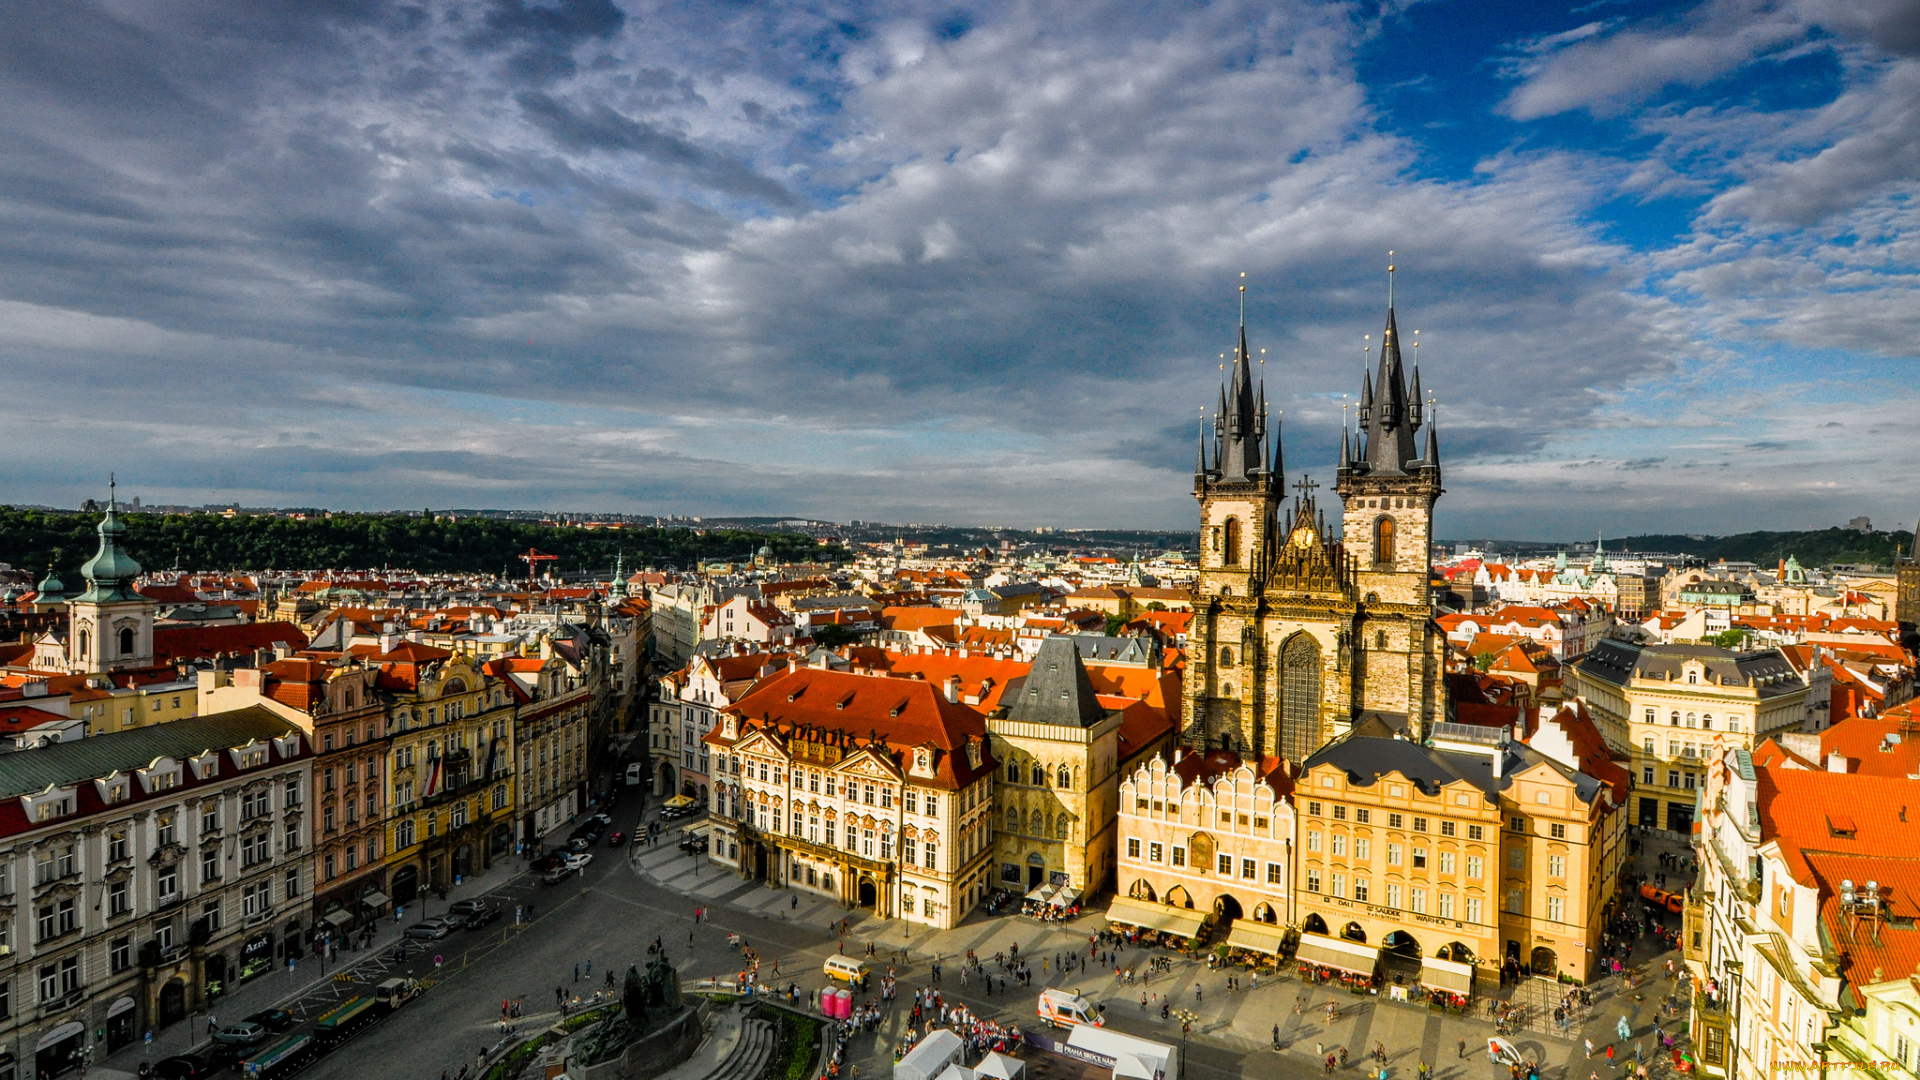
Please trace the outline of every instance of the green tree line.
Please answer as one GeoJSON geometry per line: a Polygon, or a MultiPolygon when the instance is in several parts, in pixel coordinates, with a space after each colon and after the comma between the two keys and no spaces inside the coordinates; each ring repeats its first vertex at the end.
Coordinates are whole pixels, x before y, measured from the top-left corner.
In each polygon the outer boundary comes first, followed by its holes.
{"type": "MultiPolygon", "coordinates": [[[[630,571],[650,566],[688,569],[703,561],[746,561],[763,545],[771,548],[778,562],[843,561],[848,553],[800,534],[741,530],[696,531],[682,528],[587,529],[478,518],[432,521],[404,515],[344,514],[305,520],[277,517],[122,513],[128,529],[124,548],[149,571],[173,567],[196,571],[396,568],[430,572],[502,573],[523,578],[528,565],[517,557],[532,547],[559,559],[541,564],[541,571],[607,571],[621,552],[630,571]]],[[[97,550],[100,514],[51,512],[0,507],[0,560],[37,574],[51,564],[71,588],[79,580],[79,566],[97,550]]]]}
{"type": "Polygon", "coordinates": [[[1896,556],[1911,551],[1914,534],[1904,531],[1867,533],[1836,527],[1823,530],[1791,532],[1753,532],[1717,537],[1694,538],[1686,535],[1651,535],[1628,537],[1607,543],[1609,550],[1690,554],[1715,562],[1720,560],[1752,562],[1768,567],[1792,555],[1804,567],[1868,563],[1891,566],[1896,556]]]}

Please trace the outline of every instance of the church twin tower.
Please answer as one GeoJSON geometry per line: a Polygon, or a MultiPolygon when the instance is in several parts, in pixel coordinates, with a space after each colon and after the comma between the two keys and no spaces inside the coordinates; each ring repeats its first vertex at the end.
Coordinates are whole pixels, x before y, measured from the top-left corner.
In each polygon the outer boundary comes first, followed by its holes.
{"type": "Polygon", "coordinates": [[[1417,365],[1409,388],[1390,299],[1378,368],[1364,375],[1355,440],[1343,428],[1335,491],[1344,506],[1338,539],[1333,537],[1313,495],[1318,485],[1303,477],[1288,505],[1280,423],[1268,424],[1263,382],[1256,386],[1243,327],[1210,436],[1202,430],[1194,490],[1201,507],[1201,559],[1189,645],[1184,741],[1192,749],[1217,748],[1299,762],[1362,719],[1373,718],[1419,741],[1446,712],[1443,677],[1445,639],[1430,616],[1429,573],[1432,507],[1442,492],[1438,444],[1431,416],[1424,416],[1417,365]]]}

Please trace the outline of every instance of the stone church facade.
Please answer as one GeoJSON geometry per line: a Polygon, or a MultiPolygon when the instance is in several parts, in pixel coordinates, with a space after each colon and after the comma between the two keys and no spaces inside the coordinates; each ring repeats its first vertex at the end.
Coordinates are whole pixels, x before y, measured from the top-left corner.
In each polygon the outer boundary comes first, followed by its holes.
{"type": "Polygon", "coordinates": [[[1319,486],[1303,476],[1288,501],[1280,424],[1269,426],[1263,380],[1256,385],[1244,327],[1211,431],[1202,430],[1194,489],[1201,511],[1201,558],[1186,691],[1187,746],[1300,761],[1366,716],[1418,740],[1444,715],[1444,636],[1430,617],[1429,584],[1432,509],[1442,490],[1437,434],[1421,400],[1418,368],[1409,383],[1390,302],[1378,368],[1365,374],[1355,438],[1343,433],[1334,491],[1342,506],[1337,537],[1314,495],[1319,486]]]}

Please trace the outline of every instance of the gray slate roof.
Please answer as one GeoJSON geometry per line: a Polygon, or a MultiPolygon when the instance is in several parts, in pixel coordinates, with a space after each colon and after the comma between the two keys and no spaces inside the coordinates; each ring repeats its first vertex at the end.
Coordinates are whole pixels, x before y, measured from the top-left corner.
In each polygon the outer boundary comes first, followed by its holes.
{"type": "Polygon", "coordinates": [[[284,736],[299,729],[263,706],[251,707],[51,745],[43,748],[0,755],[0,799],[40,792],[54,784],[64,786],[146,766],[159,756],[185,759],[210,749],[225,749],[284,736]]]}
{"type": "Polygon", "coordinates": [[[1007,694],[1014,699],[1007,718],[1015,722],[1051,724],[1083,728],[1091,726],[1106,716],[1107,710],[1099,704],[1075,644],[1075,637],[1053,636],[1042,640],[1029,673],[1019,685],[1009,687],[1007,694]]]}
{"type": "Polygon", "coordinates": [[[1370,786],[1389,773],[1398,773],[1430,796],[1446,785],[1465,780],[1493,801],[1511,785],[1513,774],[1545,764],[1571,780],[1582,803],[1591,803],[1603,785],[1599,780],[1571,769],[1521,743],[1507,743],[1501,776],[1494,777],[1491,753],[1471,753],[1443,750],[1401,739],[1351,734],[1325,746],[1305,761],[1303,772],[1325,764],[1345,770],[1350,784],[1370,786]]]}

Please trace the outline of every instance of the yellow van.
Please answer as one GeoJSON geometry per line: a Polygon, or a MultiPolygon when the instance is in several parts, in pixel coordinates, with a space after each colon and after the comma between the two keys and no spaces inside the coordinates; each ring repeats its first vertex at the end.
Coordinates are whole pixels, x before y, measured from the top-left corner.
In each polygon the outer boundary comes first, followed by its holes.
{"type": "Polygon", "coordinates": [[[823,964],[823,972],[829,979],[847,984],[851,986],[864,984],[869,974],[869,968],[865,961],[841,954],[828,957],[823,964]]]}

